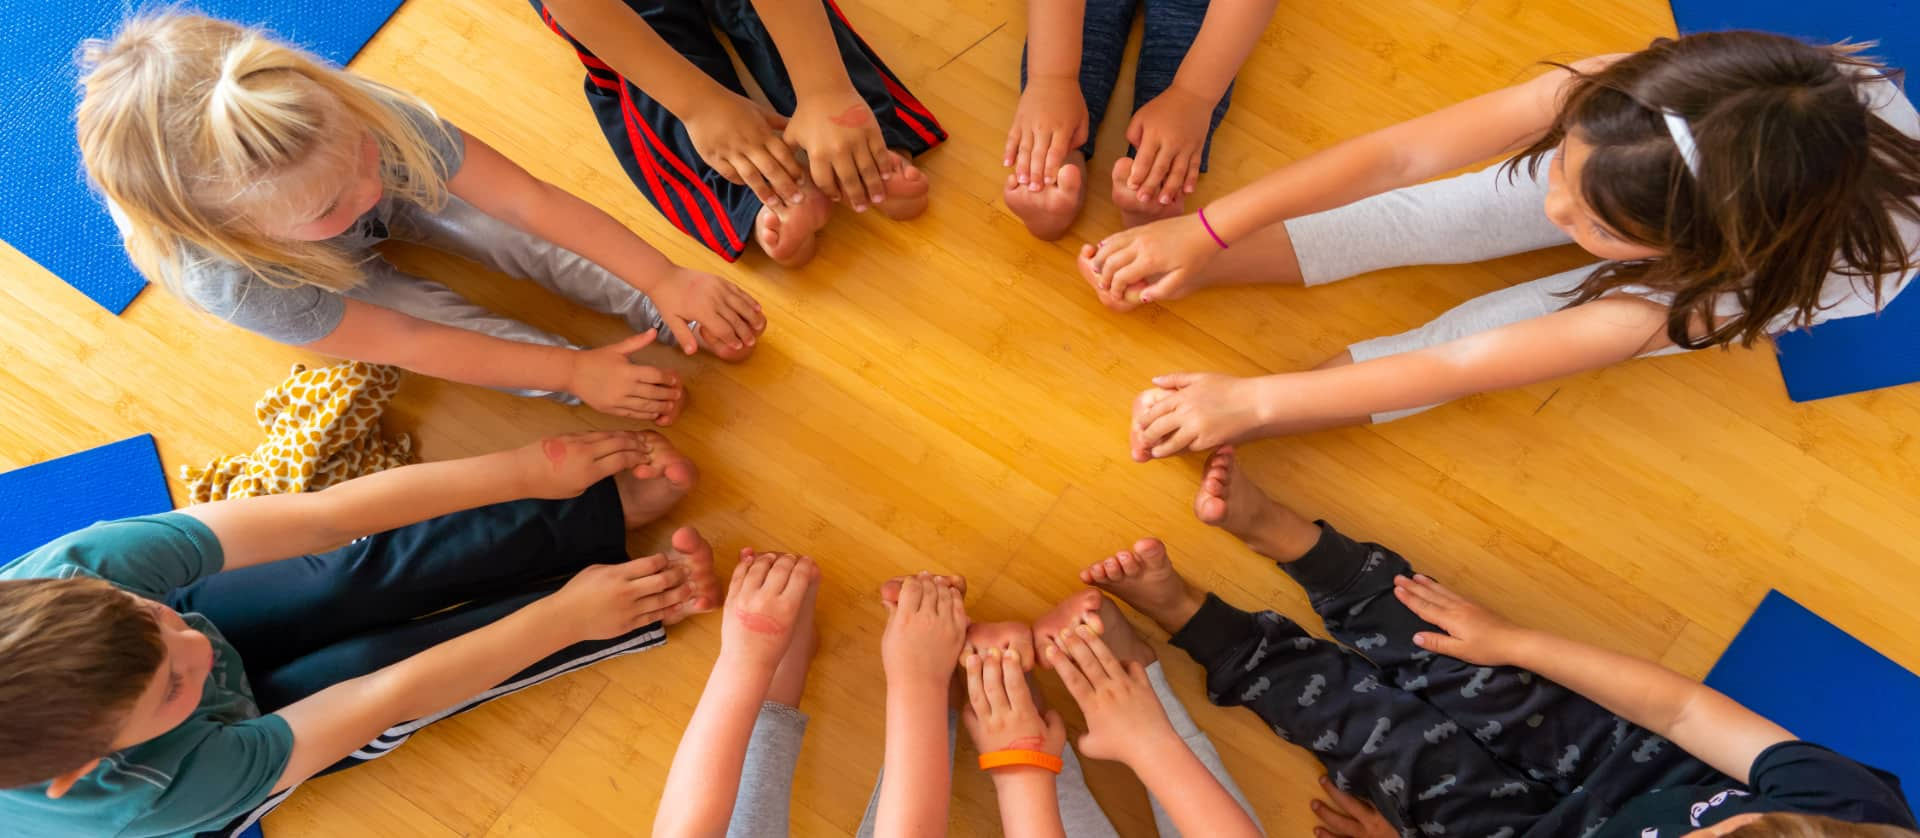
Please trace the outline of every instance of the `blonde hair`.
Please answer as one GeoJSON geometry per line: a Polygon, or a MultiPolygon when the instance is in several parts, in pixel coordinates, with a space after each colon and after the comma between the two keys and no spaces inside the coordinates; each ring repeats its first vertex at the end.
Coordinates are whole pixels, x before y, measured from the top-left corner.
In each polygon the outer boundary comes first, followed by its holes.
{"type": "Polygon", "coordinates": [[[191,262],[212,259],[239,264],[260,279],[283,288],[306,284],[341,292],[362,282],[357,256],[326,242],[291,241],[262,232],[257,213],[289,207],[289,195],[318,182],[333,184],[361,146],[353,141],[362,128],[378,143],[383,193],[437,209],[445,202],[444,162],[402,108],[426,106],[411,96],[340,70],[258,28],[168,9],[129,19],[110,40],[88,40],[81,47],[83,97],[76,112],[78,146],[93,184],[127,217],[126,246],[136,268],[184,299],[180,281],[191,262]]]}
{"type": "Polygon", "coordinates": [[[1827,838],[1916,838],[1916,833],[1897,827],[1873,824],[1856,824],[1819,816],[1784,813],[1771,813],[1728,833],[1729,838],[1827,838]]]}

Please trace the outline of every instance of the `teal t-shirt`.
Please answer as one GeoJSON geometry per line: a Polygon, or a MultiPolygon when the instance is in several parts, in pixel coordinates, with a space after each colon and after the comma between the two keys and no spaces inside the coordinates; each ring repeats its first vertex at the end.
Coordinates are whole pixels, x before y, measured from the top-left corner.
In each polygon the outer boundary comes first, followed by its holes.
{"type": "MultiPolygon", "coordinates": [[[[96,769],[58,800],[45,796],[46,783],[0,792],[0,831],[9,836],[175,836],[217,828],[254,809],[268,798],[291,756],[295,737],[280,716],[260,714],[237,653],[211,622],[199,614],[184,614],[185,622],[208,636],[216,658],[198,706],[188,720],[159,737],[105,757],[96,769]]],[[[222,570],[224,557],[217,538],[204,524],[185,514],[169,513],[97,524],[50,543],[0,569],[0,579],[96,577],[142,596],[162,602],[170,591],[222,570]]]]}

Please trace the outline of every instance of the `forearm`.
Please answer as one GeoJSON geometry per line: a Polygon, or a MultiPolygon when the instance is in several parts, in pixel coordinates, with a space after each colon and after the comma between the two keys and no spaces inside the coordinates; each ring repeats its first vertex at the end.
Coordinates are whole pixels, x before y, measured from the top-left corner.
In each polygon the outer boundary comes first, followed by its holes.
{"type": "Polygon", "coordinates": [[[343,319],[331,334],[302,348],[336,357],[395,366],[424,375],[483,387],[557,391],[565,391],[569,385],[575,352],[569,348],[513,341],[466,329],[439,324],[365,302],[349,299],[343,319]]]}
{"type": "Polygon", "coordinates": [[[1208,7],[1200,30],[1177,71],[1172,85],[1208,102],[1216,102],[1222,97],[1264,32],[1277,5],[1277,0],[1215,0],[1208,7]]]}
{"type": "Polygon", "coordinates": [[[883,779],[876,819],[876,834],[885,838],[918,838],[945,834],[951,783],[951,761],[946,732],[947,693],[944,684],[888,684],[887,693],[886,725],[883,779]]]}
{"type": "Polygon", "coordinates": [[[1132,760],[1128,763],[1147,789],[1162,806],[1181,834],[1247,838],[1260,838],[1262,832],[1236,801],[1177,736],[1172,736],[1170,728],[1165,741],[1152,749],[1150,758],[1132,760]]]}
{"type": "Polygon", "coordinates": [[[675,753],[654,824],[654,835],[668,838],[721,835],[726,831],[738,792],[743,762],[772,674],[771,669],[733,661],[723,650],[675,753]]]}
{"type": "Polygon", "coordinates": [[[1058,78],[1078,83],[1082,59],[1085,0],[1029,0],[1029,31],[1027,41],[1027,73],[1029,78],[1058,78]]]}
{"type": "Polygon", "coordinates": [[[369,674],[333,685],[276,712],[294,732],[294,751],[275,791],[295,785],[357,750],[392,725],[439,712],[498,684],[522,669],[581,639],[571,633],[566,615],[550,613],[550,599],[543,599],[491,624],[442,643],[423,652],[369,674]]]}
{"type": "Polygon", "coordinates": [[[627,227],[599,208],[562,188],[539,180],[535,198],[521,214],[507,220],[517,227],[561,246],[603,267],[637,289],[650,293],[667,275],[680,268],[627,227]]]}
{"type": "Polygon", "coordinates": [[[997,800],[1003,823],[1003,834],[1008,838],[1065,838],[1054,775],[1039,769],[1000,769],[993,775],[997,800]]]}
{"type": "Polygon", "coordinates": [[[549,0],[543,5],[558,23],[572,36],[624,78],[645,80],[648,95],[685,121],[702,103],[720,97],[737,95],[703,72],[657,34],[638,13],[617,0],[549,0]]]}
{"type": "Polygon", "coordinates": [[[797,100],[805,100],[817,93],[834,93],[852,89],[852,83],[846,70],[824,5],[816,0],[753,0],[752,4],[771,35],[793,84],[797,100]]]}

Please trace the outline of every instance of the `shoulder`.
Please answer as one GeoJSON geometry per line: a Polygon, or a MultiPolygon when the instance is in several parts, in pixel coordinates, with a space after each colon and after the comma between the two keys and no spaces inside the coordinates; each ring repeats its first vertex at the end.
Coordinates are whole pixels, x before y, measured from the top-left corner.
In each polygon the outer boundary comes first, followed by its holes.
{"type": "Polygon", "coordinates": [[[145,592],[151,587],[148,577],[151,565],[185,565],[198,569],[217,568],[222,558],[217,536],[203,523],[183,513],[169,513],[98,523],[57,539],[0,568],[0,579],[63,578],[86,575],[145,592]]]}
{"type": "Polygon", "coordinates": [[[1768,801],[1804,813],[1825,815],[1854,822],[1879,823],[1915,828],[1916,821],[1897,778],[1889,773],[1853,760],[1824,746],[1793,739],[1769,747],[1757,757],[1749,773],[1749,786],[1768,801]]]}

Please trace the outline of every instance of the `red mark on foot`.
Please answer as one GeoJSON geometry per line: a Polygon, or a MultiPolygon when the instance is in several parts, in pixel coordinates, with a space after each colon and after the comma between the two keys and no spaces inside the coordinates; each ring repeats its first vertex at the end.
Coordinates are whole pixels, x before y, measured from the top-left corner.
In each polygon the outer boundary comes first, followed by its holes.
{"type": "Polygon", "coordinates": [[[872,118],[872,110],[863,104],[851,106],[838,116],[830,117],[830,121],[837,125],[848,127],[856,127],[864,124],[872,118]]]}
{"type": "Polygon", "coordinates": [[[550,438],[542,441],[542,450],[551,463],[558,465],[565,460],[567,451],[565,442],[557,438],[550,438]]]}
{"type": "Polygon", "coordinates": [[[759,634],[775,635],[785,633],[786,627],[779,621],[761,614],[749,612],[742,612],[735,615],[737,621],[748,631],[759,634]]]}

